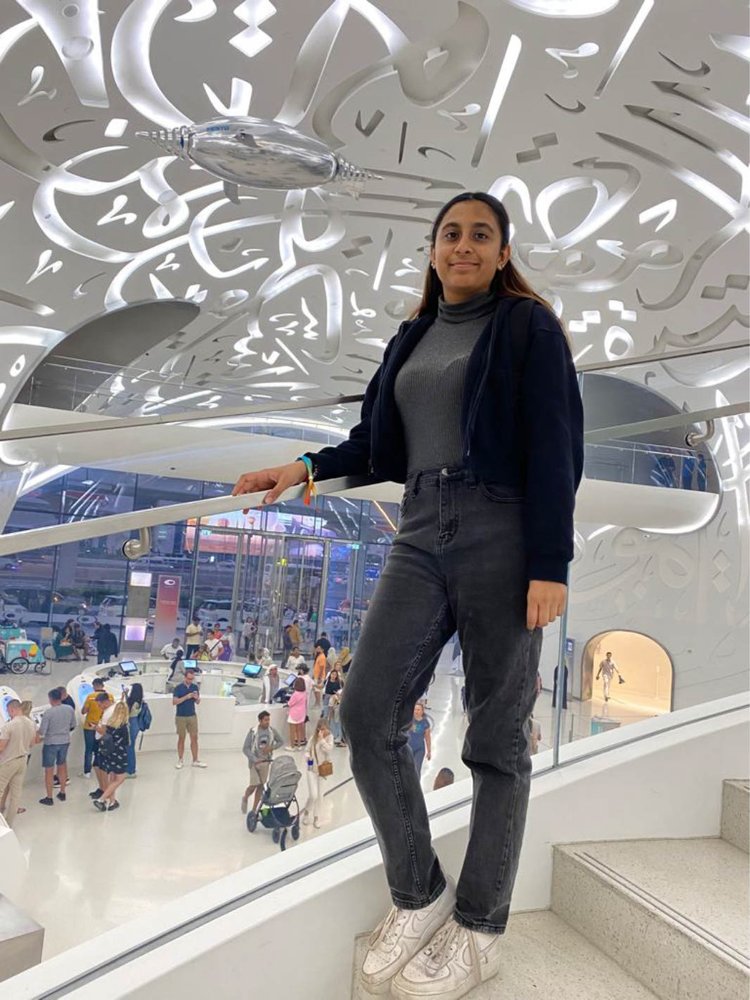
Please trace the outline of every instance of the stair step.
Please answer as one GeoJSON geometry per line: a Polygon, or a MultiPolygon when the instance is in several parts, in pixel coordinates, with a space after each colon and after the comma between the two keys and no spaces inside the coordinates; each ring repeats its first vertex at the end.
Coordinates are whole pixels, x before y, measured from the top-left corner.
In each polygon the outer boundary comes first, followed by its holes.
{"type": "MultiPolygon", "coordinates": [[[[592,1000],[656,1000],[655,995],[579,934],[551,911],[512,913],[503,941],[503,962],[499,975],[468,994],[470,1000],[592,1000]]],[[[357,938],[355,949],[355,971],[352,1000],[365,1000],[370,996],[359,983],[357,973],[363,961],[368,935],[357,938]]]]}
{"type": "Polygon", "coordinates": [[[720,838],[582,843],[555,847],[551,909],[664,1000],[747,1000],[750,983],[750,944],[748,926],[748,855],[720,838]]]}
{"type": "Polygon", "coordinates": [[[728,842],[746,853],[750,852],[750,781],[746,779],[731,779],[723,781],[722,798],[721,827],[721,837],[728,842]]]}

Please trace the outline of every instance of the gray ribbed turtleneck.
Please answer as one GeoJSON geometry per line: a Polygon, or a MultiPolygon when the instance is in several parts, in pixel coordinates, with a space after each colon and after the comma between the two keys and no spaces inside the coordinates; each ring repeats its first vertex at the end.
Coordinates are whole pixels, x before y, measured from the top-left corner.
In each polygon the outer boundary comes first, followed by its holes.
{"type": "Polygon", "coordinates": [[[483,292],[462,303],[448,304],[440,299],[437,317],[399,371],[395,384],[395,398],[405,431],[408,462],[408,474],[437,467],[462,465],[461,413],[468,360],[497,303],[496,295],[483,292]]]}

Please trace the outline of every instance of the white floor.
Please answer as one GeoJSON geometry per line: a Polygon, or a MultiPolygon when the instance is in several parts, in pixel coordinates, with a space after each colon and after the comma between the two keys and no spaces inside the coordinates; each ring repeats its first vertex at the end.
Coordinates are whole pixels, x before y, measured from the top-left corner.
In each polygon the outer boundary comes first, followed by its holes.
{"type": "MultiPolygon", "coordinates": [[[[17,818],[16,832],[28,859],[29,868],[22,905],[26,912],[46,928],[44,957],[49,957],[211,881],[279,851],[263,827],[250,836],[238,806],[248,773],[240,751],[203,754],[209,768],[174,770],[175,756],[167,753],[144,753],[139,761],[138,778],[123,784],[120,810],[104,815],[94,809],[87,794],[94,784],[74,776],[66,803],[55,802],[53,809],[37,805],[43,791],[40,772],[29,772],[22,803],[28,810],[17,818]]],[[[459,703],[462,678],[441,672],[429,692],[428,712],[433,720],[433,760],[424,764],[423,788],[430,789],[439,770],[445,766],[452,768],[458,781],[469,774],[459,758],[466,723],[459,703]]],[[[347,750],[335,750],[334,767],[320,832],[362,817],[365,812],[350,776],[347,750]]],[[[18,694],[43,704],[48,689],[79,672],[76,664],[58,664],[52,678],[27,676],[12,679],[18,694]]],[[[572,703],[563,718],[564,739],[589,735],[591,714],[602,714],[603,705],[598,701],[584,704],[572,703]]],[[[543,749],[549,747],[552,730],[551,694],[544,690],[538,700],[535,715],[542,725],[543,749]]],[[[614,697],[605,708],[625,725],[645,716],[614,697]]],[[[318,836],[318,830],[303,826],[303,838],[318,836]]],[[[299,798],[307,797],[304,773],[299,798]]],[[[81,769],[73,760],[72,775],[81,769]]]]}

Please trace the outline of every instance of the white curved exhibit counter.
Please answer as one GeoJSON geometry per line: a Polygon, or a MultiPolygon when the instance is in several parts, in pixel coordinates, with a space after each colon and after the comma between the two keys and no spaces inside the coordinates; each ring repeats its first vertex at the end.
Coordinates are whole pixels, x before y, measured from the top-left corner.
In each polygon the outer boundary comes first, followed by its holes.
{"type": "MultiPolygon", "coordinates": [[[[198,715],[201,749],[240,751],[248,729],[256,724],[258,712],[264,707],[270,712],[273,726],[286,736],[286,707],[279,704],[261,705],[262,678],[246,678],[242,672],[243,662],[204,663],[196,679],[201,693],[198,715]]],[[[79,712],[87,695],[93,691],[92,681],[98,676],[104,680],[105,688],[117,701],[133,682],[141,682],[152,716],[151,728],[138,739],[139,752],[172,750],[175,746],[175,710],[172,704],[172,693],[165,691],[170,664],[160,659],[134,660],[139,673],[126,676],[121,673],[117,663],[92,667],[75,676],[67,685],[67,690],[75,702],[79,712]]],[[[76,731],[80,741],[80,731],[76,731]]]]}

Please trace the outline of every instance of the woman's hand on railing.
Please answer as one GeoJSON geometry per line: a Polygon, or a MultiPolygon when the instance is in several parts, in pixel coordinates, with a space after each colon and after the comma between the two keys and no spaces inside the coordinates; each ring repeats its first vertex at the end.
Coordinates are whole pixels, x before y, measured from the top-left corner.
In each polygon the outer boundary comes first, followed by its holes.
{"type": "MultiPolygon", "coordinates": [[[[263,504],[273,504],[288,489],[296,485],[300,485],[307,481],[307,469],[305,463],[301,461],[296,461],[285,465],[242,474],[237,481],[232,491],[232,495],[236,496],[268,490],[263,500],[263,504]]],[[[242,511],[247,514],[249,508],[242,511]]]]}

